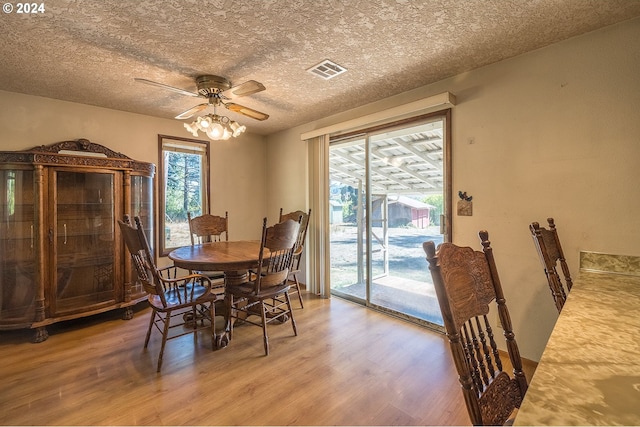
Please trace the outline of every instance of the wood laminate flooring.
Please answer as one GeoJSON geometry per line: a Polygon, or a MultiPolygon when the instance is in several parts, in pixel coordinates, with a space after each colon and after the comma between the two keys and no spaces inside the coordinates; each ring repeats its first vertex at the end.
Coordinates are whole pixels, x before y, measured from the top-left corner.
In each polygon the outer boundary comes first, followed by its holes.
{"type": "Polygon", "coordinates": [[[294,337],[289,323],[269,325],[270,355],[264,356],[261,328],[250,325],[237,326],[229,348],[211,352],[211,340],[207,334],[189,335],[167,342],[162,373],[155,373],[161,335],[154,330],[147,351],[143,346],[150,310],[142,302],[131,321],[120,320],[120,312],[112,312],[49,326],[49,339],[39,344],[30,343],[34,331],[0,331],[0,424],[5,425],[470,425],[446,339],[443,335],[336,298],[322,299],[305,293],[305,309],[295,309],[299,335],[294,337]]]}

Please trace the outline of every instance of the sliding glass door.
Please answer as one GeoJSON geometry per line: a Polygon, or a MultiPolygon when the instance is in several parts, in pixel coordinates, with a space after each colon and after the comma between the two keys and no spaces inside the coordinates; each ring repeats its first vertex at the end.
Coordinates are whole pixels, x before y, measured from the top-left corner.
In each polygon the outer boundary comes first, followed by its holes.
{"type": "Polygon", "coordinates": [[[369,252],[367,239],[369,235],[367,231],[366,203],[367,195],[366,191],[367,169],[366,164],[367,140],[359,137],[354,139],[331,144],[329,148],[330,158],[330,242],[331,264],[330,275],[332,294],[362,301],[366,300],[367,296],[368,258],[369,252]]]}
{"type": "Polygon", "coordinates": [[[382,128],[371,129],[361,134],[332,139],[329,150],[330,176],[330,242],[331,264],[330,277],[332,294],[420,323],[438,328],[442,326],[442,320],[422,247],[423,241],[432,240],[438,243],[448,239],[447,219],[450,194],[447,176],[448,168],[448,114],[432,116],[408,123],[382,128]]]}

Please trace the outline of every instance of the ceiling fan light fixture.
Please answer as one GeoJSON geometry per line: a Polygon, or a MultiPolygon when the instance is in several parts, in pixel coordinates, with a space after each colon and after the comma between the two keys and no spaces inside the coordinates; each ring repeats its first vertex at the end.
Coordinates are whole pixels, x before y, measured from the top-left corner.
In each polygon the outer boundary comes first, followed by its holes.
{"type": "Polygon", "coordinates": [[[145,79],[134,78],[136,81],[191,96],[207,98],[208,102],[197,105],[175,116],[177,120],[189,119],[201,111],[211,106],[214,110],[213,114],[207,114],[197,118],[191,123],[184,123],[185,129],[197,138],[199,130],[213,140],[226,139],[237,137],[246,131],[246,127],[224,116],[217,115],[217,107],[222,106],[229,110],[260,121],[268,119],[269,115],[242,105],[232,102],[224,102],[230,99],[225,93],[229,92],[237,97],[247,96],[265,90],[265,86],[261,83],[254,80],[247,81],[239,85],[233,86],[229,80],[223,77],[214,75],[201,75],[196,78],[197,93],[193,93],[182,89],[145,79]]]}
{"type": "Polygon", "coordinates": [[[235,121],[231,121],[230,126],[229,124],[231,131],[232,129],[232,136],[235,137],[239,136],[241,134],[246,131],[246,126],[242,125],[235,121]]]}
{"type": "Polygon", "coordinates": [[[198,117],[196,121],[196,125],[202,130],[205,130],[211,127],[213,122],[212,117],[206,116],[198,117]]]}
{"type": "Polygon", "coordinates": [[[223,137],[224,130],[223,126],[219,123],[215,123],[207,130],[207,134],[210,138],[215,140],[220,139],[223,137]]]}
{"type": "Polygon", "coordinates": [[[189,132],[195,137],[199,136],[198,135],[198,130],[199,130],[197,126],[196,127],[194,123],[188,124],[189,123],[184,123],[184,125],[185,129],[189,132]]]}
{"type": "Polygon", "coordinates": [[[135,81],[151,85],[186,95],[198,97],[207,98],[209,102],[199,104],[179,114],[174,117],[179,120],[189,119],[201,111],[212,106],[215,113],[198,117],[191,123],[184,123],[184,128],[195,137],[198,137],[198,130],[204,133],[213,140],[226,139],[237,137],[246,131],[246,127],[224,116],[217,115],[216,107],[222,106],[231,111],[262,121],[268,119],[269,115],[233,102],[224,102],[230,99],[227,95],[229,91],[234,97],[242,97],[266,90],[263,84],[254,80],[247,81],[239,85],[233,86],[229,80],[223,77],[214,75],[202,75],[195,78],[197,92],[193,93],[182,89],[145,79],[135,78],[135,81]]]}
{"type": "Polygon", "coordinates": [[[207,135],[211,140],[227,140],[232,137],[236,137],[243,133],[247,128],[235,121],[231,121],[228,117],[215,114],[209,114],[199,117],[191,124],[185,123],[184,127],[197,138],[198,135],[198,131],[200,131],[207,135]]]}

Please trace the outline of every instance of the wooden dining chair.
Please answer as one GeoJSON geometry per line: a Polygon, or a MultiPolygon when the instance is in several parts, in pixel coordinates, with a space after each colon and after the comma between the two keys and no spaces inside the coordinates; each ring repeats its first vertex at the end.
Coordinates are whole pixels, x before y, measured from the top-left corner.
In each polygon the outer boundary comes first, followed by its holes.
{"type": "Polygon", "coordinates": [[[303,300],[301,292],[300,285],[297,275],[300,273],[300,265],[310,218],[311,212],[311,208],[307,213],[303,211],[299,210],[284,214],[282,208],[280,208],[279,223],[290,219],[296,221],[300,221],[300,228],[297,239],[289,275],[289,282],[291,286],[290,294],[297,293],[301,308],[304,308],[303,300]]]}
{"type": "Polygon", "coordinates": [[[519,408],[528,386],[506,303],[486,231],[480,231],[483,252],[475,251],[469,247],[460,247],[448,242],[440,244],[436,250],[434,241],[428,241],[423,244],[441,311],[454,362],[471,422],[475,425],[501,425],[510,420],[515,410],[519,408]],[[491,302],[496,303],[499,319],[503,330],[510,363],[513,368],[512,378],[505,370],[507,366],[503,363],[488,316],[491,302]]]}
{"type": "Polygon", "coordinates": [[[567,263],[564,256],[558,235],[555,223],[553,218],[547,218],[549,229],[540,226],[538,222],[531,223],[529,227],[537,251],[544,270],[553,299],[558,312],[561,312],[569,292],[572,286],[572,281],[567,263]],[[557,270],[558,262],[560,264],[564,278],[564,284],[557,270]]]}
{"type": "Polygon", "coordinates": [[[123,239],[131,255],[132,262],[139,281],[143,286],[148,295],[148,301],[152,311],[143,348],[147,348],[153,327],[162,333],[162,340],[157,365],[157,373],[161,370],[165,346],[168,340],[192,333],[197,335],[197,331],[204,329],[210,330],[212,341],[212,348],[216,347],[217,339],[215,329],[215,302],[224,300],[224,288],[214,288],[207,277],[197,274],[191,274],[176,278],[175,267],[169,267],[161,269],[157,268],[139,217],[134,218],[136,226],[131,225],[129,217],[125,216],[124,221],[118,221],[123,239]]]}
{"type": "MultiPolygon", "coordinates": [[[[228,212],[225,212],[225,216],[220,216],[208,214],[203,214],[196,217],[192,217],[190,212],[187,212],[191,242],[192,246],[196,244],[200,244],[208,242],[218,242],[223,240],[227,242],[229,238],[228,227],[228,212]]],[[[220,271],[193,271],[191,272],[201,274],[217,282],[224,282],[224,272],[220,271]]]]}
{"type": "Polygon", "coordinates": [[[262,327],[265,355],[269,355],[269,346],[267,330],[267,324],[275,321],[282,322],[290,319],[294,334],[297,336],[297,328],[290,302],[288,276],[300,226],[299,222],[290,219],[267,228],[267,218],[264,218],[259,259],[256,272],[252,276],[252,280],[239,285],[227,286],[226,291],[227,316],[228,320],[227,327],[229,338],[233,338],[233,326],[236,319],[240,319],[244,322],[262,327]],[[258,316],[260,320],[255,320],[252,316],[258,316]]]}
{"type": "Polygon", "coordinates": [[[225,212],[225,216],[220,216],[208,214],[203,214],[196,217],[192,217],[190,212],[187,212],[191,241],[192,245],[201,243],[222,241],[223,235],[225,241],[229,241],[228,228],[228,212],[225,212]]]}

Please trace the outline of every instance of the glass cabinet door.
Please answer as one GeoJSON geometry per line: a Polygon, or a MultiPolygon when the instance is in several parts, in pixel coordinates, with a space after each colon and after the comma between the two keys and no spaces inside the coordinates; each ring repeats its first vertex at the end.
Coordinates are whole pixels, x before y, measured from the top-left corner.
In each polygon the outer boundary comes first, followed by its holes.
{"type": "Polygon", "coordinates": [[[150,176],[132,175],[131,180],[131,198],[130,215],[132,223],[135,216],[140,217],[145,233],[151,249],[154,250],[153,231],[154,222],[153,211],[153,180],[150,176]]]}
{"type": "MultiPolygon", "coordinates": [[[[150,176],[135,175],[131,175],[131,205],[128,212],[130,216],[130,220],[133,225],[135,216],[140,217],[144,232],[153,253],[154,249],[154,227],[153,204],[153,180],[150,176]]],[[[131,284],[131,298],[135,299],[146,294],[141,283],[136,280],[137,274],[132,264],[129,274],[131,284]]],[[[130,257],[127,251],[125,256],[130,257]]]]}
{"type": "Polygon", "coordinates": [[[36,249],[35,245],[36,221],[34,205],[34,170],[0,170],[0,326],[17,324],[34,320],[35,312],[35,299],[37,286],[36,273],[36,249]]]}
{"type": "Polygon", "coordinates": [[[55,207],[53,218],[55,240],[52,255],[55,267],[54,290],[55,294],[52,299],[52,315],[87,309],[93,305],[110,304],[116,299],[115,290],[115,251],[114,247],[115,205],[114,192],[116,175],[112,173],[84,172],[56,170],[53,180],[55,207]]]}

